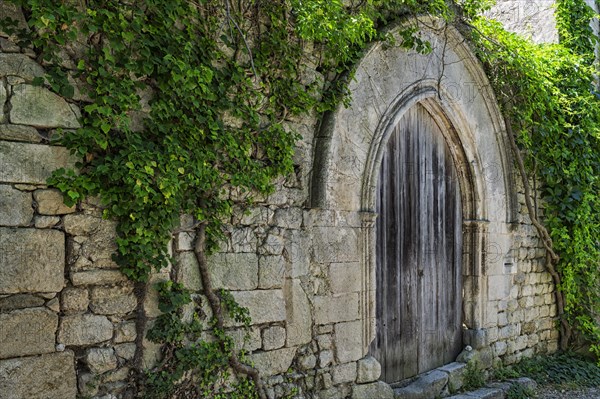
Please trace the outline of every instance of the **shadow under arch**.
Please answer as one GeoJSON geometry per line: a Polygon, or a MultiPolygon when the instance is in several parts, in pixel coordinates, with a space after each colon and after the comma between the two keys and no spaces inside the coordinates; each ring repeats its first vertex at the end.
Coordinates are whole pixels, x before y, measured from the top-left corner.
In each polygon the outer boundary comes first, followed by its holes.
{"type": "Polygon", "coordinates": [[[361,255],[360,267],[361,283],[360,315],[362,322],[362,351],[364,356],[375,334],[375,204],[379,167],[390,134],[406,111],[418,103],[425,107],[443,131],[459,176],[463,209],[463,292],[464,322],[468,333],[494,326],[497,316],[488,312],[486,304],[490,299],[487,276],[507,273],[504,267],[512,245],[510,232],[517,217],[516,192],[513,180],[512,161],[507,150],[506,130],[498,106],[483,69],[458,31],[432,18],[421,33],[432,45],[432,53],[425,55],[395,47],[388,49],[377,43],[368,51],[357,67],[354,81],[350,87],[352,102],[348,108],[341,107],[325,116],[315,140],[315,150],[310,195],[310,207],[315,208],[359,213],[362,221],[359,240],[361,255]],[[490,242],[497,249],[494,258],[488,255],[490,242]],[[466,95],[466,87],[474,88],[473,95],[466,95]],[[465,87],[463,92],[451,89],[465,87]]]}

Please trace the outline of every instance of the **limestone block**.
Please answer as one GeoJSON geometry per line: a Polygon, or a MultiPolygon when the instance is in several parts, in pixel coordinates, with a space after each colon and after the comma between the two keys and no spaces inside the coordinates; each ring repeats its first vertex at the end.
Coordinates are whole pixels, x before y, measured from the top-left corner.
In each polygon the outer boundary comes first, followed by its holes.
{"type": "Polygon", "coordinates": [[[53,312],[44,308],[32,308],[28,309],[16,310],[9,313],[0,314],[0,354],[0,359],[13,357],[47,353],[54,352],[55,348],[55,335],[58,324],[58,316],[53,312]]]}
{"type": "Polygon", "coordinates": [[[115,336],[114,340],[116,343],[131,342],[135,341],[136,337],[136,325],[134,321],[125,321],[116,326],[115,331],[115,336]]]}
{"type": "Polygon", "coordinates": [[[236,351],[240,351],[243,349],[247,351],[254,351],[261,348],[262,346],[261,330],[257,327],[253,327],[248,330],[236,328],[226,332],[226,335],[232,338],[234,343],[234,347],[236,351]]]}
{"type": "Polygon", "coordinates": [[[232,231],[231,236],[231,240],[234,253],[256,253],[258,241],[253,229],[251,228],[237,228],[232,231]]]}
{"type": "Polygon", "coordinates": [[[352,322],[339,323],[334,326],[335,338],[336,355],[339,363],[345,363],[359,360],[364,355],[362,345],[362,321],[354,321],[352,322]]]}
{"type": "Polygon", "coordinates": [[[197,261],[193,252],[182,252],[177,257],[176,263],[178,268],[178,282],[184,285],[184,287],[192,291],[200,291],[202,288],[201,278],[197,261]]]}
{"type": "Polygon", "coordinates": [[[378,380],[381,374],[381,365],[374,357],[370,356],[366,356],[358,361],[357,382],[359,384],[371,382],[378,380]]]}
{"type": "Polygon", "coordinates": [[[331,263],[329,270],[329,276],[332,292],[335,294],[355,292],[359,292],[361,289],[361,284],[362,278],[360,264],[356,261],[351,263],[331,263]]]}
{"type": "Polygon", "coordinates": [[[14,54],[0,53],[0,77],[9,76],[17,76],[22,78],[27,81],[30,81],[37,77],[45,77],[45,70],[31,58],[24,54],[14,54]]]}
{"type": "Polygon", "coordinates": [[[134,343],[122,343],[124,344],[119,344],[114,347],[116,356],[118,357],[127,360],[133,359],[135,355],[136,349],[136,344],[134,343]]]}
{"type": "Polygon", "coordinates": [[[0,228],[0,282],[0,294],[8,294],[26,292],[58,292],[64,287],[64,271],[65,259],[64,236],[62,232],[54,230],[20,229],[0,228]]]}
{"type": "Polygon", "coordinates": [[[22,398],[33,399],[47,399],[51,398],[76,399],[77,385],[74,365],[75,361],[73,353],[69,351],[55,353],[38,356],[18,358],[0,361],[0,399],[18,399],[22,398]]]}
{"type": "Polygon", "coordinates": [[[126,314],[134,310],[137,305],[137,300],[133,292],[133,286],[129,285],[130,286],[100,287],[95,287],[91,289],[90,296],[90,308],[94,313],[99,314],[111,315],[116,314],[126,314]]]}
{"type": "MultiPolygon", "coordinates": [[[[7,88],[3,80],[0,80],[0,123],[4,123],[5,121],[4,109],[7,98],[7,88]]],[[[0,138],[2,138],[1,135],[0,138]]]]}
{"type": "Polygon", "coordinates": [[[359,250],[357,229],[334,227],[320,227],[314,229],[314,233],[313,244],[315,261],[319,263],[340,262],[359,262],[361,257],[359,250]]]}
{"type": "Polygon", "coordinates": [[[290,367],[296,353],[296,348],[285,348],[276,350],[251,354],[249,357],[261,374],[261,376],[266,377],[286,372],[290,367]]]}
{"type": "Polygon", "coordinates": [[[151,274],[148,282],[148,286],[146,294],[143,305],[144,312],[146,317],[151,318],[157,317],[162,313],[159,308],[159,292],[158,294],[159,283],[168,281],[170,278],[169,272],[166,270],[161,270],[161,272],[156,272],[151,274]]]}
{"type": "Polygon", "coordinates": [[[289,229],[300,229],[302,224],[303,216],[303,210],[300,208],[291,207],[293,208],[283,208],[275,210],[274,219],[274,224],[279,227],[289,229]]]}
{"type": "Polygon", "coordinates": [[[343,383],[350,382],[354,382],[357,377],[357,365],[354,361],[350,363],[346,363],[338,365],[333,368],[333,372],[332,374],[334,386],[343,383]]]}
{"type": "Polygon", "coordinates": [[[448,374],[438,370],[435,370],[419,376],[415,381],[406,387],[398,388],[394,390],[396,397],[407,398],[431,398],[440,397],[444,388],[448,381],[448,374]]]}
{"type": "Polygon", "coordinates": [[[394,399],[394,393],[391,387],[387,384],[381,381],[362,385],[354,385],[352,393],[352,399],[394,399]]]}
{"type": "Polygon", "coordinates": [[[59,223],[60,223],[60,217],[56,216],[35,216],[34,219],[34,224],[35,228],[42,229],[51,228],[55,226],[59,223]]]}
{"type": "Polygon", "coordinates": [[[26,308],[38,307],[43,305],[45,301],[41,298],[33,295],[27,294],[17,294],[0,299],[0,312],[26,308]]]}
{"type": "Polygon", "coordinates": [[[63,201],[63,196],[61,192],[55,189],[48,189],[44,190],[36,190],[33,195],[35,200],[37,203],[37,212],[43,215],[58,215],[67,214],[75,212],[75,206],[66,206],[63,201]]]}
{"type": "Polygon", "coordinates": [[[86,312],[89,304],[88,291],[82,288],[65,288],[61,293],[61,307],[63,312],[67,313],[78,312],[86,312]]]}
{"type": "Polygon", "coordinates": [[[90,285],[113,284],[128,281],[126,276],[117,270],[89,270],[91,271],[86,271],[71,273],[70,277],[72,282],[74,286],[86,285],[90,285]]]}
{"type": "Polygon", "coordinates": [[[269,350],[278,349],[284,346],[286,339],[286,332],[285,328],[278,326],[272,326],[274,327],[269,327],[263,330],[262,336],[263,336],[262,340],[263,344],[262,346],[264,350],[269,350]]]}
{"type": "Polygon", "coordinates": [[[10,115],[10,121],[15,124],[32,125],[30,126],[45,128],[79,128],[80,126],[78,119],[80,115],[79,109],[74,105],[68,103],[61,97],[43,87],[21,84],[13,87],[13,94],[10,101],[11,106],[10,115]]]}
{"type": "Polygon", "coordinates": [[[283,251],[284,247],[284,239],[281,235],[269,233],[264,240],[262,244],[259,248],[259,253],[262,255],[281,255],[283,251]]]}
{"type": "Polygon", "coordinates": [[[46,184],[46,180],[51,174],[55,170],[62,167],[73,168],[75,164],[75,158],[70,155],[68,150],[63,147],[24,143],[8,142],[1,141],[0,144],[0,182],[26,183],[33,184],[46,184]]]}
{"type": "Polygon", "coordinates": [[[107,371],[115,369],[117,366],[117,359],[113,348],[91,348],[86,351],[85,360],[86,363],[91,372],[98,374],[101,374],[107,371]]]}
{"type": "Polygon", "coordinates": [[[284,298],[282,290],[259,290],[255,291],[233,291],[232,294],[237,302],[242,306],[248,308],[252,319],[252,324],[259,324],[284,320],[286,316],[286,311],[284,298]]]}
{"type": "Polygon", "coordinates": [[[68,215],[63,218],[63,223],[65,232],[70,235],[77,236],[87,236],[91,234],[96,231],[102,221],[102,219],[98,217],[90,215],[84,214],[74,214],[72,215],[68,215]]]}
{"type": "Polygon", "coordinates": [[[296,230],[287,230],[285,233],[286,240],[285,241],[285,249],[291,266],[289,274],[289,277],[296,278],[308,275],[309,271],[310,257],[309,250],[312,244],[309,236],[306,231],[296,230]]]}
{"type": "Polygon", "coordinates": [[[307,295],[301,286],[300,281],[296,279],[287,279],[284,288],[286,302],[285,306],[286,314],[286,319],[287,341],[286,346],[290,347],[305,344],[310,342],[312,338],[312,317],[310,305],[307,295]]]}
{"type": "Polygon", "coordinates": [[[328,350],[324,350],[319,353],[319,364],[320,368],[324,368],[328,367],[332,364],[334,360],[334,356],[332,351],[328,350]]]}
{"type": "MultiPolygon", "coordinates": [[[[39,143],[42,141],[42,137],[36,129],[32,127],[28,126],[17,125],[7,124],[2,124],[0,127],[0,139],[4,140],[15,141],[19,141],[33,143],[39,143]]],[[[0,103],[2,103],[2,85],[0,82],[0,103]]]]}
{"type": "Polygon", "coordinates": [[[89,314],[82,314],[80,315],[71,315],[63,317],[59,331],[58,338],[58,342],[67,346],[76,345],[89,345],[99,343],[111,339],[113,335],[113,325],[105,316],[89,314]]]}
{"type": "Polygon", "coordinates": [[[302,370],[309,370],[315,368],[317,360],[317,358],[312,354],[309,354],[299,357],[298,362],[299,365],[302,370]]]}
{"type": "Polygon", "coordinates": [[[28,226],[33,218],[33,212],[31,194],[27,192],[23,192],[15,189],[8,185],[0,185],[0,225],[7,226],[28,226]]]}
{"type": "Polygon", "coordinates": [[[466,370],[466,363],[453,362],[442,367],[437,370],[439,370],[448,373],[448,387],[451,392],[455,392],[461,389],[463,385],[464,381],[464,377],[466,370]]]}
{"type": "Polygon", "coordinates": [[[319,350],[325,350],[332,349],[333,347],[333,340],[331,335],[329,334],[324,334],[316,337],[317,343],[319,350]]]}
{"type": "Polygon", "coordinates": [[[359,297],[358,293],[353,293],[336,296],[318,296],[314,298],[315,318],[315,322],[318,324],[326,324],[338,322],[355,320],[359,319],[359,297]]]}
{"type": "Polygon", "coordinates": [[[280,255],[273,256],[261,256],[259,259],[259,279],[258,286],[262,289],[271,289],[282,288],[286,268],[285,265],[285,259],[280,255]]]}
{"type": "Polygon", "coordinates": [[[223,288],[230,290],[255,290],[258,286],[258,258],[256,254],[248,253],[218,253],[209,257],[207,261],[214,289],[223,288]]]}

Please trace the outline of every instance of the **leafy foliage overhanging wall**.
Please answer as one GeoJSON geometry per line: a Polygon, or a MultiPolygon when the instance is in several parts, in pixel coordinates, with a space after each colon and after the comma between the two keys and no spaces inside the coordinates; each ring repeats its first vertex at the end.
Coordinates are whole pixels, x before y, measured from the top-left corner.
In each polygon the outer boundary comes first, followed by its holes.
{"type": "MultiPolygon", "coordinates": [[[[78,173],[60,169],[49,182],[65,194],[66,203],[74,203],[87,196],[99,196],[106,208],[105,217],[118,219],[118,252],[115,256],[125,274],[137,281],[145,281],[152,269],[168,264],[167,245],[182,213],[194,215],[204,238],[198,250],[217,248],[223,216],[229,215],[235,202],[249,203],[253,193],[270,193],[273,179],[293,172],[292,153],[297,134],[284,129],[284,121],[291,116],[328,110],[347,98],[346,82],[352,77],[352,65],[371,40],[387,40],[383,28],[399,19],[426,14],[435,15],[459,26],[484,64],[510,127],[516,134],[529,173],[543,182],[542,193],[547,205],[543,221],[548,230],[556,257],[549,257],[549,267],[555,267],[563,305],[564,335],[574,326],[591,340],[594,352],[600,353],[598,268],[600,256],[600,180],[600,105],[595,87],[594,48],[597,40],[588,26],[593,14],[583,0],[558,0],[557,15],[561,44],[535,45],[506,31],[499,25],[478,15],[491,4],[488,0],[436,1],[398,0],[366,0],[347,7],[341,0],[239,1],[224,0],[172,1],[148,0],[141,5],[119,0],[89,1],[85,4],[39,0],[14,0],[26,10],[31,29],[17,32],[23,47],[32,46],[49,71],[46,83],[55,91],[69,98],[75,92],[70,78],[82,83],[89,101],[83,108],[82,127],[75,132],[64,132],[60,142],[82,157],[78,173]],[[63,61],[66,53],[75,61],[75,73],[70,77],[63,61]],[[314,67],[324,78],[306,79],[304,66],[314,67]]],[[[429,44],[418,37],[418,18],[402,30],[403,46],[427,52],[429,44]]],[[[190,299],[173,286],[164,288],[167,315],[190,299]]],[[[223,340],[220,345],[227,366],[232,351],[223,340]]],[[[158,341],[167,342],[174,337],[157,333],[158,341]]],[[[179,333],[193,333],[194,327],[183,327],[179,333]]],[[[181,350],[181,338],[170,343],[181,350]]]]}

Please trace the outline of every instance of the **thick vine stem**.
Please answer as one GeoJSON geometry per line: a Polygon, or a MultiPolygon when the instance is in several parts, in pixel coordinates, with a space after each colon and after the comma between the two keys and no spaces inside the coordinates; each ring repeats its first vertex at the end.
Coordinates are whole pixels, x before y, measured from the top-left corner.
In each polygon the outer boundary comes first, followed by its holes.
{"type": "Polygon", "coordinates": [[[509,143],[517,163],[518,168],[524,187],[524,191],[525,201],[529,216],[539,235],[546,250],[546,269],[552,276],[555,287],[555,294],[557,305],[557,311],[561,325],[561,331],[560,346],[561,350],[566,350],[572,334],[572,329],[565,318],[564,313],[565,300],[563,292],[560,290],[561,278],[555,266],[560,259],[559,255],[554,251],[552,240],[546,228],[540,222],[535,214],[531,199],[531,190],[524,164],[520,151],[517,145],[511,122],[509,118],[505,116],[504,119],[508,135],[509,143]]]}
{"type": "MultiPolygon", "coordinates": [[[[207,298],[216,322],[216,328],[224,330],[224,318],[220,299],[213,290],[212,283],[208,269],[205,250],[206,236],[206,224],[203,223],[198,226],[194,247],[194,251],[199,267],[203,290],[207,298]]],[[[259,371],[253,367],[247,365],[240,362],[237,355],[234,350],[230,356],[229,363],[233,370],[237,373],[245,374],[251,377],[253,380],[260,399],[267,399],[264,387],[260,378],[259,371]]]]}

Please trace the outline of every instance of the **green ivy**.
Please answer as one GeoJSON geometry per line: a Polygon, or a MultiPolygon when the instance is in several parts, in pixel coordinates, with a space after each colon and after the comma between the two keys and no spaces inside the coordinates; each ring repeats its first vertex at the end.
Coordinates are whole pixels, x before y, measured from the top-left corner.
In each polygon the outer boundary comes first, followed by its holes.
{"type": "Polygon", "coordinates": [[[508,33],[497,23],[481,18],[474,19],[473,39],[479,58],[483,61],[504,113],[512,123],[530,170],[542,182],[541,193],[544,200],[544,220],[554,244],[554,249],[561,257],[556,269],[561,277],[560,289],[565,299],[565,312],[569,323],[591,340],[593,352],[600,354],[600,330],[597,320],[600,310],[599,268],[600,264],[600,99],[596,86],[597,69],[594,60],[594,47],[597,40],[589,27],[592,12],[583,0],[558,1],[556,13],[561,43],[536,45],[514,34],[508,33]]]}

